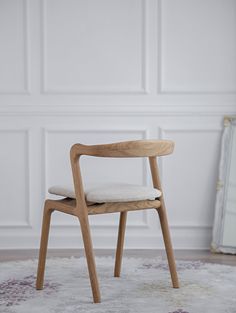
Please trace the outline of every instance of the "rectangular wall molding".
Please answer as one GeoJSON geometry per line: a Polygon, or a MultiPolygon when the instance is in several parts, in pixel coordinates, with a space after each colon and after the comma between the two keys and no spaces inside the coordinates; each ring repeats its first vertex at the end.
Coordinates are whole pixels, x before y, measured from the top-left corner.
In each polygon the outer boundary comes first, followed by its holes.
{"type": "Polygon", "coordinates": [[[2,208],[0,222],[0,229],[25,228],[30,228],[32,227],[30,219],[30,165],[30,154],[29,139],[30,131],[29,129],[13,128],[0,128],[0,138],[7,140],[4,146],[2,144],[2,151],[0,154],[1,159],[0,168],[2,165],[1,174],[1,206],[2,208]]]}
{"type": "Polygon", "coordinates": [[[169,95],[203,95],[236,94],[236,73],[234,68],[232,62],[236,56],[236,43],[234,39],[235,35],[234,30],[236,26],[235,12],[235,3],[233,0],[229,1],[222,8],[220,0],[209,0],[200,4],[196,1],[191,3],[187,0],[183,0],[179,2],[174,2],[171,0],[158,0],[157,20],[158,24],[158,94],[169,95]],[[211,6],[211,16],[203,14],[211,6]],[[222,59],[223,52],[227,56],[226,59],[222,59]],[[199,25],[199,20],[203,21],[199,25]]]}
{"type": "MultiPolygon", "coordinates": [[[[89,85],[82,85],[74,80],[73,86],[58,85],[49,82],[49,71],[47,59],[48,54],[47,52],[49,48],[47,44],[48,32],[47,22],[48,10],[47,4],[48,6],[52,0],[47,1],[43,0],[41,6],[41,13],[42,17],[41,21],[42,29],[41,27],[42,37],[42,93],[47,94],[86,94],[115,94],[113,95],[120,94],[148,94],[147,75],[148,77],[147,44],[146,36],[147,28],[147,17],[146,0],[129,0],[131,7],[139,3],[140,3],[140,19],[137,34],[141,35],[139,50],[135,51],[140,54],[139,65],[140,75],[139,79],[141,85],[136,87],[131,85],[130,86],[128,81],[122,85],[117,84],[109,85],[104,84],[104,86],[89,83],[89,85]]],[[[97,69],[91,69],[91,79],[97,69]]],[[[119,5],[126,5],[126,1],[120,1],[119,5]]],[[[65,0],[64,4],[68,7],[69,3],[65,0]]],[[[89,59],[83,61],[89,63],[89,59]]],[[[103,73],[101,70],[101,81],[103,73]]],[[[78,0],[77,5],[79,6],[80,2],[78,0]]],[[[127,54],[127,59],[131,59],[127,54]]],[[[125,75],[126,68],[124,68],[124,73],[125,75]]],[[[97,4],[95,0],[93,4],[97,4]]],[[[114,60],[114,64],[118,61],[114,60]]],[[[105,63],[103,67],[107,67],[105,63]]],[[[82,46],[79,48],[82,50],[82,46]]],[[[63,1],[61,1],[62,6],[63,1]]],[[[109,4],[108,0],[107,4],[109,4]]],[[[133,52],[135,52],[134,48],[133,52]]]]}
{"type": "MultiPolygon", "coordinates": [[[[174,249],[209,249],[213,220],[222,131],[224,115],[236,115],[236,0],[208,0],[202,1],[190,0],[88,0],[1,0],[0,21],[0,116],[0,191],[1,208],[0,213],[0,249],[37,249],[39,244],[44,200],[50,196],[47,191],[49,186],[59,184],[72,184],[69,151],[73,143],[96,144],[143,139],[169,139],[175,141],[175,153],[158,159],[174,249]]],[[[86,158],[81,158],[85,186],[95,182],[122,182],[147,185],[152,185],[148,161],[137,158],[133,160],[110,160],[86,158]]],[[[126,248],[154,249],[163,247],[160,224],[155,210],[128,213],[126,240],[126,248]]],[[[71,248],[82,247],[79,224],[76,218],[53,212],[50,248],[71,248]]],[[[119,216],[115,214],[90,217],[95,248],[115,248],[119,216]]]]}
{"type": "MultiPolygon", "coordinates": [[[[17,16],[15,20],[16,22],[19,18],[21,20],[20,24],[13,25],[12,22],[9,26],[15,27],[14,35],[17,35],[21,31],[22,38],[15,38],[15,40],[11,42],[11,48],[9,42],[8,44],[11,49],[8,54],[6,50],[7,45],[3,45],[4,49],[3,54],[7,53],[2,60],[4,66],[1,66],[1,70],[2,74],[6,72],[2,78],[0,74],[0,95],[30,95],[30,64],[29,31],[29,5],[28,0],[20,0],[17,2],[18,10],[21,11],[21,16],[17,16]],[[22,54],[18,58],[18,60],[16,60],[18,52],[22,54]],[[19,43],[20,47],[15,46],[16,43],[19,43]],[[17,70],[11,65],[15,64],[17,70]],[[13,85],[14,83],[19,85],[18,87],[13,85]],[[12,55],[12,59],[6,59],[11,57],[12,55]],[[20,76],[19,72],[23,72],[20,76]],[[7,68],[4,67],[8,64],[7,68]],[[9,86],[11,82],[12,86],[9,86]]],[[[12,13],[11,11],[15,8],[11,4],[11,3],[5,0],[6,4],[6,13],[3,8],[2,12],[5,16],[4,22],[8,23],[11,17],[12,13]],[[6,18],[7,14],[9,14],[9,19],[6,18]]],[[[6,39],[7,35],[7,32],[9,29],[8,25],[5,25],[0,33],[0,39],[2,33],[3,39],[2,40],[6,39]]],[[[13,33],[8,35],[13,39],[13,33]]],[[[1,53],[0,55],[0,63],[1,61],[1,53]]],[[[18,14],[18,12],[13,13],[18,14]]]]}

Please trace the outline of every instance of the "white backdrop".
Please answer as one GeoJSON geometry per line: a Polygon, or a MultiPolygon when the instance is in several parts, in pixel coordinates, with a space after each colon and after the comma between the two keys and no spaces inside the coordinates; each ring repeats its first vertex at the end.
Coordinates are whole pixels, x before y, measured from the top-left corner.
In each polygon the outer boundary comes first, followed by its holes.
{"type": "MultiPolygon", "coordinates": [[[[0,0],[0,212],[0,248],[37,248],[39,244],[43,200],[47,196],[47,188],[52,184],[71,182],[69,158],[69,147],[76,142],[92,144],[124,140],[148,138],[161,138],[172,139],[177,143],[174,154],[160,160],[160,164],[174,247],[194,249],[209,248],[211,237],[223,115],[236,113],[236,0],[37,0],[0,0]]],[[[100,160],[87,158],[82,163],[87,183],[97,181],[122,181],[141,184],[151,184],[146,160],[100,160]]],[[[126,241],[126,248],[158,248],[163,247],[157,213],[150,211],[129,214],[126,241]]],[[[73,248],[82,247],[79,225],[75,218],[54,213],[49,247],[54,248],[73,248]]],[[[112,214],[90,218],[95,246],[97,248],[115,248],[118,216],[112,214]]]]}

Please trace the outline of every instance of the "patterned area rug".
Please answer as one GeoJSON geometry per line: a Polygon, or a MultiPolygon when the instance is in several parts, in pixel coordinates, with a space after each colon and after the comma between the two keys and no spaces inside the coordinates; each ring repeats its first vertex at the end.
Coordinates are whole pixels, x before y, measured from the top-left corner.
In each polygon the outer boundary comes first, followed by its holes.
{"type": "Polygon", "coordinates": [[[114,259],[110,257],[96,259],[102,297],[102,304],[93,304],[85,258],[47,259],[45,287],[42,291],[35,291],[35,276],[37,264],[37,260],[4,263],[0,263],[0,313],[7,313],[126,313],[236,313],[236,267],[196,262],[178,261],[177,265],[181,286],[180,290],[171,288],[169,271],[166,262],[160,258],[150,259],[124,258],[121,278],[113,278],[114,259]]]}

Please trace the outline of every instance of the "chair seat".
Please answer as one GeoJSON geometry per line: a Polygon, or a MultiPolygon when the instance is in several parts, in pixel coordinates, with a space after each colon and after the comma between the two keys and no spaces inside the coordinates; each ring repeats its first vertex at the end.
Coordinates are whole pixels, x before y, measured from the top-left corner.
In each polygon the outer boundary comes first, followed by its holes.
{"type": "MultiPolygon", "coordinates": [[[[154,200],[161,196],[161,191],[155,188],[151,187],[130,184],[114,183],[107,184],[103,184],[88,188],[85,191],[86,201],[94,203],[120,202],[138,201],[147,200],[154,200]]],[[[49,193],[56,195],[75,199],[75,193],[73,187],[58,186],[53,186],[49,188],[49,193]]]]}

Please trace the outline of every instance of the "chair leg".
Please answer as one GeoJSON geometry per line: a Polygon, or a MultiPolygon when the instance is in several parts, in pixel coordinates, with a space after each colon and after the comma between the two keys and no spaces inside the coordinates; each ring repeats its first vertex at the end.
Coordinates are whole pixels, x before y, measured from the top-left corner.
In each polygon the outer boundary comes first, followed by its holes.
{"type": "Polygon", "coordinates": [[[43,220],[42,224],[41,237],[40,247],[38,263],[37,278],[36,285],[36,289],[39,290],[43,289],[45,266],[47,250],[48,241],[50,225],[51,215],[53,211],[53,209],[49,208],[47,204],[47,202],[45,202],[43,220]]]}
{"type": "Polygon", "coordinates": [[[161,227],[163,235],[164,242],[167,256],[169,266],[172,282],[173,288],[179,288],[179,284],[175,261],[172,245],[171,240],[170,234],[167,217],[166,210],[162,206],[157,210],[159,215],[161,227]]]}
{"type": "Polygon", "coordinates": [[[117,246],[116,253],[115,266],[114,273],[114,277],[120,277],[121,267],[123,253],[123,249],[124,241],[125,231],[127,216],[127,212],[121,212],[120,215],[119,227],[118,234],[117,246]]]}
{"type": "Polygon", "coordinates": [[[85,251],[87,262],[90,279],[91,286],[92,290],[94,303],[100,303],[101,301],[100,291],[99,286],[96,269],[95,260],[93,250],[92,242],[91,238],[90,229],[88,218],[88,216],[84,216],[86,217],[79,218],[80,222],[83,239],[85,251]]]}

